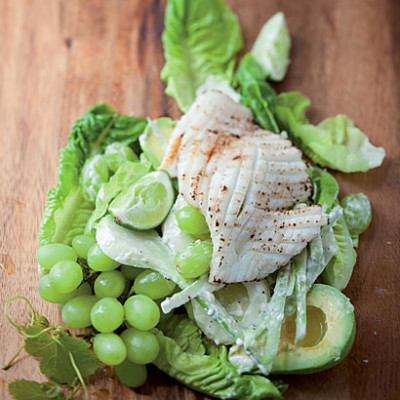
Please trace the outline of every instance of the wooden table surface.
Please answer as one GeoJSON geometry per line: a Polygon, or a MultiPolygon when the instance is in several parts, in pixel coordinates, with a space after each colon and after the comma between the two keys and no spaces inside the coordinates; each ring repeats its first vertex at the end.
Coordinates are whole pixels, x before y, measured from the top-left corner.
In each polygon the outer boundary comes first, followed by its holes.
{"type": "MultiPolygon", "coordinates": [[[[164,2],[153,0],[0,0],[0,261],[0,308],[12,296],[20,294],[29,297],[37,309],[55,324],[61,322],[57,306],[44,302],[37,294],[36,252],[38,228],[48,189],[55,184],[59,148],[64,146],[74,121],[98,101],[106,101],[121,113],[155,117],[164,115],[179,116],[175,101],[164,94],[165,86],[158,77],[164,61],[160,37],[163,29],[164,2]]],[[[299,90],[311,98],[312,106],[309,115],[313,122],[341,113],[349,115],[374,143],[385,147],[387,155],[382,167],[363,174],[336,174],[343,194],[362,191],[369,196],[373,209],[373,222],[361,239],[356,267],[351,281],[345,292],[354,305],[358,331],[353,349],[345,361],[332,370],[310,376],[286,377],[290,386],[285,398],[311,400],[400,399],[400,322],[399,210],[400,54],[400,2],[396,0],[308,0],[231,0],[227,1],[239,16],[248,50],[264,21],[279,9],[285,12],[293,39],[292,62],[285,82],[275,86],[279,90],[299,90]]],[[[174,384],[172,380],[152,370],[149,383],[135,393],[121,386],[107,374],[92,387],[93,399],[200,399],[204,397],[174,384]]],[[[9,399],[7,383],[17,378],[41,379],[37,361],[23,355],[9,371],[0,373],[0,399],[9,399]]],[[[3,363],[16,351],[22,341],[0,312],[0,358],[3,363]]],[[[16,319],[21,321],[27,310],[17,306],[11,309],[16,319]]]]}

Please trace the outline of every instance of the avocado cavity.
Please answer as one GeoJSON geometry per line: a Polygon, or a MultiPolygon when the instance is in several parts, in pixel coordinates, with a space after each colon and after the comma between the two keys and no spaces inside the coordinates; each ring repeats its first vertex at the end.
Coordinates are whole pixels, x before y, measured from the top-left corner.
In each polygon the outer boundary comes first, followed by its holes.
{"type": "Polygon", "coordinates": [[[278,354],[273,363],[272,373],[301,374],[318,372],[332,367],[340,362],[350,351],[355,335],[355,324],[353,308],[348,298],[336,289],[327,285],[315,284],[307,295],[307,329],[305,337],[295,344],[295,314],[288,317],[282,327],[280,345],[278,354]]]}

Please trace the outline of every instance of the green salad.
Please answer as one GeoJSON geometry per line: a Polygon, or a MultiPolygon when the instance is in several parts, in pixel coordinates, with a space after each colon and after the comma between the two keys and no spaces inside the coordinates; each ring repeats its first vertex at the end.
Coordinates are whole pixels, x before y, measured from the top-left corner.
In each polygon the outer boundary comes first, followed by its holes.
{"type": "Polygon", "coordinates": [[[122,383],[133,388],[143,385],[147,378],[147,365],[152,364],[184,385],[212,397],[224,399],[281,399],[286,388],[284,374],[304,374],[318,372],[338,364],[350,351],[355,335],[354,311],[350,301],[341,291],[346,288],[356,262],[359,235],[367,229],[371,221],[371,207],[366,195],[360,193],[339,197],[339,184],[326,168],[348,173],[363,172],[381,165],[386,151],[371,144],[365,134],[344,114],[328,118],[314,126],[305,113],[311,101],[299,91],[276,93],[267,81],[281,81],[288,70],[291,40],[284,15],[278,12],[264,24],[251,50],[238,62],[238,54],[244,44],[237,16],[221,0],[169,0],[165,12],[165,28],[162,37],[166,62],[160,76],[167,84],[166,92],[175,98],[183,113],[188,112],[197,97],[212,90],[222,94],[251,113],[258,130],[269,131],[300,149],[305,157],[298,165],[306,171],[311,197],[278,213],[285,215],[308,207],[323,214],[320,230],[290,260],[259,279],[211,282],[209,274],[216,250],[213,246],[215,228],[201,211],[184,198],[180,180],[161,167],[178,123],[167,117],[152,120],[121,115],[106,104],[97,104],[76,121],[65,148],[61,149],[57,185],[50,190],[40,226],[37,260],[39,265],[39,295],[48,302],[58,304],[64,324],[70,329],[84,329],[83,334],[75,336],[65,327],[53,327],[30,306],[29,322],[19,326],[6,316],[25,338],[24,350],[40,360],[40,369],[49,380],[41,383],[25,380],[11,382],[8,390],[17,399],[72,399],[81,389],[89,399],[85,380],[103,364],[111,366],[122,383]]]}

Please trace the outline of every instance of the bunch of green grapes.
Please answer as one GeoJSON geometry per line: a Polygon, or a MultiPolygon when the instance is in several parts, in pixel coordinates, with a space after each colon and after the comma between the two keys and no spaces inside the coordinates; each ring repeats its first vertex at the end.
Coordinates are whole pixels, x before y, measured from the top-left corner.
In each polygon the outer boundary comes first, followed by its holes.
{"type": "Polygon", "coordinates": [[[62,244],[51,244],[40,247],[37,253],[41,276],[39,283],[39,293],[44,300],[61,305],[62,317],[65,324],[74,329],[93,327],[97,333],[93,341],[93,349],[99,360],[108,365],[115,366],[116,374],[123,383],[131,387],[138,387],[145,383],[147,375],[146,364],[153,362],[159,353],[159,344],[157,338],[150,330],[157,326],[160,320],[160,310],[155,300],[163,299],[175,290],[175,284],[157,272],[152,270],[122,265],[108,257],[101,249],[92,236],[79,235],[72,240],[72,247],[62,244]],[[85,282],[84,276],[96,278],[85,282]],[[94,282],[91,286],[88,282],[94,282]]]}

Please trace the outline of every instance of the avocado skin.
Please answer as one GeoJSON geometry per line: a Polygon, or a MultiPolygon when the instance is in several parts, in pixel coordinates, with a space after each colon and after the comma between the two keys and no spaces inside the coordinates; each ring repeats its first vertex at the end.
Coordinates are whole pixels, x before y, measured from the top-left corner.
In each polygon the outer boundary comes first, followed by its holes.
{"type": "MultiPolygon", "coordinates": [[[[310,359],[310,355],[305,351],[302,360],[301,367],[299,367],[299,361],[297,357],[291,362],[290,357],[291,353],[285,353],[281,358],[279,353],[274,361],[271,372],[275,374],[295,374],[299,375],[317,373],[333,367],[340,363],[348,354],[352,347],[355,338],[356,328],[354,313],[352,313],[351,317],[345,322],[347,325],[351,324],[351,331],[346,342],[341,351],[339,357],[334,355],[328,356],[322,353],[320,361],[317,356],[310,359]]],[[[339,297],[345,297],[347,302],[350,304],[350,302],[344,295],[334,288],[327,285],[317,284],[312,288],[321,291],[327,290],[332,293],[338,292],[335,294],[339,297]]]]}

